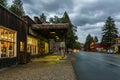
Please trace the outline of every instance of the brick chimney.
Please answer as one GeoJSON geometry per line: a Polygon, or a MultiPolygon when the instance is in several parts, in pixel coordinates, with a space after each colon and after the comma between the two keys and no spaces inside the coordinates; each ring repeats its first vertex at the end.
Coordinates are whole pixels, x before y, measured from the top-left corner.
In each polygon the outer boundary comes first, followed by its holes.
{"type": "Polygon", "coordinates": [[[34,21],[37,25],[39,22],[39,18],[38,17],[34,17],[34,21]]]}

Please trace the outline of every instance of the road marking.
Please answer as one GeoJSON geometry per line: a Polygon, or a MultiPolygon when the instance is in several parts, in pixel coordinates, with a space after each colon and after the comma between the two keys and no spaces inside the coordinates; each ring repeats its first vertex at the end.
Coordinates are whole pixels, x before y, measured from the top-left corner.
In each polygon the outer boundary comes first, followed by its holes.
{"type": "MultiPolygon", "coordinates": [[[[111,61],[108,61],[108,60],[98,59],[97,57],[96,59],[104,62],[108,64],[110,64],[115,66],[120,67],[120,64],[117,64],[111,61]]],[[[108,57],[112,57],[112,58],[119,58],[111,55],[109,55],[109,56],[107,55],[108,57]]],[[[120,58],[120,57],[119,57],[120,58]]]]}
{"type": "Polygon", "coordinates": [[[120,58],[120,56],[114,55],[116,56],[112,55],[106,55],[113,58],[120,58]]]}
{"type": "Polygon", "coordinates": [[[120,64],[116,64],[116,63],[110,61],[102,60],[103,61],[109,64],[110,64],[120,67],[120,64]]]}
{"type": "MultiPolygon", "coordinates": [[[[120,64],[117,64],[113,62],[109,61],[96,58],[94,59],[96,59],[104,62],[108,64],[111,64],[115,66],[120,67],[120,64]]],[[[120,58],[120,56],[118,55],[114,56],[116,55],[107,55],[105,56],[116,58],[120,58]]]]}

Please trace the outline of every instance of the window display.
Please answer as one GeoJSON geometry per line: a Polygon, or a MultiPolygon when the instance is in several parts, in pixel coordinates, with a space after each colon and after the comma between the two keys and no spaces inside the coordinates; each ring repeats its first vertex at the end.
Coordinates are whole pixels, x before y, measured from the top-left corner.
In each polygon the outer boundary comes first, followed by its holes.
{"type": "Polygon", "coordinates": [[[16,42],[15,41],[15,33],[16,35],[15,31],[1,27],[0,28],[0,37],[1,35],[0,40],[0,58],[7,57],[15,57],[16,55],[16,54],[15,51],[16,53],[15,46],[16,42]]]}
{"type": "Polygon", "coordinates": [[[33,54],[31,55],[38,54],[38,44],[37,46],[38,40],[35,38],[31,37],[27,37],[27,52],[33,54]]]}
{"type": "Polygon", "coordinates": [[[24,44],[21,40],[20,45],[20,51],[24,51],[24,44]]]}

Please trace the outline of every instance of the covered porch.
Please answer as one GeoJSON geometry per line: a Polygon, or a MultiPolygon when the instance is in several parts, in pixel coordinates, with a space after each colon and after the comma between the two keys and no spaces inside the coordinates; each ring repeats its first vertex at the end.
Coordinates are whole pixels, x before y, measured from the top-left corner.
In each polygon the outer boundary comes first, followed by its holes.
{"type": "Polygon", "coordinates": [[[45,46],[45,52],[48,51],[48,53],[53,54],[59,54],[63,56],[64,58],[66,48],[65,44],[65,40],[67,36],[67,33],[69,28],[69,24],[68,23],[64,23],[52,24],[44,23],[42,24],[34,24],[32,25],[32,29],[36,32],[40,34],[46,38],[46,42],[48,42],[48,44],[49,45],[45,46]]]}

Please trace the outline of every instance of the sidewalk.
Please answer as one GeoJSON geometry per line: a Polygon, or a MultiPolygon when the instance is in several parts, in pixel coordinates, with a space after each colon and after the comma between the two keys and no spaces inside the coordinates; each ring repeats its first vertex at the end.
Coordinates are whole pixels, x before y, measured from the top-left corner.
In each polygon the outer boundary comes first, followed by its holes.
{"type": "Polygon", "coordinates": [[[8,68],[4,70],[0,71],[0,80],[76,80],[75,77],[75,75],[70,61],[68,60],[60,60],[61,57],[57,55],[50,55],[52,56],[48,55],[50,56],[46,56],[42,58],[33,59],[31,63],[26,64],[22,65],[16,65],[18,66],[8,68]]]}

